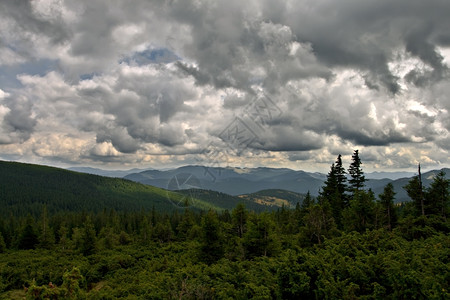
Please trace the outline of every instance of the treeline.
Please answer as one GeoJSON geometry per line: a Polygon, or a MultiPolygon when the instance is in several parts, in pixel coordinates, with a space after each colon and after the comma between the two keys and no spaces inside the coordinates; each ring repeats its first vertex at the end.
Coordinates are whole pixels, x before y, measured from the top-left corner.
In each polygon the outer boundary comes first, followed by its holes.
{"type": "Polygon", "coordinates": [[[316,236],[319,243],[322,236],[326,236],[328,230],[335,227],[342,230],[363,232],[368,229],[385,228],[392,230],[396,225],[400,214],[404,217],[435,216],[445,221],[449,210],[449,193],[450,183],[442,170],[437,174],[428,188],[423,187],[421,178],[420,165],[418,175],[412,178],[404,188],[407,192],[412,201],[394,206],[395,192],[392,183],[386,185],[383,192],[378,197],[370,190],[365,190],[365,178],[358,150],[355,150],[352,156],[352,161],[346,173],[340,154],[332,165],[323,188],[312,210],[320,210],[324,217],[316,236]]]}
{"type": "Polygon", "coordinates": [[[449,299],[450,266],[448,250],[450,246],[450,224],[447,218],[449,206],[449,182],[441,172],[426,189],[421,183],[420,172],[405,187],[413,201],[400,205],[394,205],[395,193],[391,185],[387,185],[382,194],[376,195],[364,188],[365,178],[357,150],[347,171],[343,167],[340,155],[332,166],[320,194],[316,199],[308,193],[303,202],[293,209],[281,208],[276,211],[257,213],[249,210],[242,204],[229,211],[197,211],[187,207],[184,211],[162,212],[156,209],[127,212],[105,209],[99,212],[48,213],[46,207],[42,207],[40,216],[0,218],[0,298],[12,298],[15,294],[33,299],[113,299],[117,298],[246,299],[250,298],[267,299],[329,298],[338,299],[404,299],[416,298],[449,299]]]}

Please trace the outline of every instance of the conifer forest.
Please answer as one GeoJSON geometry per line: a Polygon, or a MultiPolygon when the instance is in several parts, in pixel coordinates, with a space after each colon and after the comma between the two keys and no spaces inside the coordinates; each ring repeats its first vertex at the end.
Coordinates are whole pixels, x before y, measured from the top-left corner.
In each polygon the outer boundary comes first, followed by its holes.
{"type": "Polygon", "coordinates": [[[123,184],[122,200],[115,194],[100,194],[83,175],[71,172],[80,178],[70,183],[78,192],[78,198],[64,189],[62,182],[50,182],[54,189],[25,177],[20,169],[25,168],[29,174],[46,178],[46,173],[61,172],[50,180],[65,181],[67,171],[51,170],[41,166],[14,164],[3,165],[2,174],[19,174],[27,183],[15,184],[2,175],[0,234],[0,299],[450,299],[449,181],[444,172],[439,172],[429,186],[423,186],[420,172],[404,186],[410,198],[409,202],[394,204],[396,192],[390,183],[379,196],[365,188],[366,180],[358,151],[354,151],[349,167],[345,168],[340,155],[332,165],[319,195],[315,198],[309,193],[294,207],[282,207],[275,210],[256,211],[241,203],[230,209],[223,209],[212,206],[201,207],[162,205],[165,200],[152,189],[154,201],[138,198],[147,187],[132,184],[127,181],[95,177],[103,187],[123,184]],[[38,192],[49,200],[36,202],[38,192]]]}

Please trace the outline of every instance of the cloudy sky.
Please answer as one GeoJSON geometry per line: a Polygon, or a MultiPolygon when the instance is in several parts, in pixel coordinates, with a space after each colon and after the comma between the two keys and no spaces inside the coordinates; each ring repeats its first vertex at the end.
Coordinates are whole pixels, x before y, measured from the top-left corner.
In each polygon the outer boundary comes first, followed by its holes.
{"type": "Polygon", "coordinates": [[[135,167],[165,168],[191,164],[250,167],[257,166],[282,167],[326,172],[339,153],[344,154],[344,163],[348,164],[353,150],[358,148],[366,170],[413,170],[419,161],[426,169],[450,167],[450,75],[450,1],[444,0],[341,0],[257,1],[145,0],[123,1],[101,0],[0,0],[0,159],[64,166],[78,165],[120,169],[135,167]]]}

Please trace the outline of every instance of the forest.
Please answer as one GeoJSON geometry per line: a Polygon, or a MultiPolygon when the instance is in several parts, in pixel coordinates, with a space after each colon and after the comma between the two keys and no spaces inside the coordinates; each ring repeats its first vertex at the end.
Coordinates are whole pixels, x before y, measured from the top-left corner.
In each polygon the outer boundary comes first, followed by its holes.
{"type": "Polygon", "coordinates": [[[120,206],[89,209],[87,201],[81,209],[64,208],[55,209],[51,202],[34,205],[31,212],[20,209],[3,193],[2,206],[11,210],[0,219],[0,299],[302,299],[450,299],[450,237],[449,207],[450,183],[444,172],[438,173],[429,186],[423,186],[420,172],[404,187],[410,198],[409,202],[394,205],[395,193],[392,184],[386,185],[383,193],[376,195],[365,187],[366,181],[358,151],[354,150],[350,167],[345,170],[340,154],[332,165],[318,197],[312,197],[309,193],[293,208],[282,207],[276,210],[254,211],[241,202],[230,209],[199,208],[186,205],[181,209],[165,210],[155,206],[126,210],[120,206]]]}

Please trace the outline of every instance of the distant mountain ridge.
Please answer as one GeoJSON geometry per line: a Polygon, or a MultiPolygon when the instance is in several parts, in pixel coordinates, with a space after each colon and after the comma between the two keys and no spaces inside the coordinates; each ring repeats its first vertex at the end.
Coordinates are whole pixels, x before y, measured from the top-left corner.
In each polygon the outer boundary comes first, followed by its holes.
{"type": "Polygon", "coordinates": [[[198,180],[199,186],[196,188],[212,190],[233,195],[238,195],[254,193],[266,189],[282,189],[304,194],[309,191],[313,194],[317,194],[327,176],[319,173],[310,173],[302,171],[296,171],[289,169],[280,169],[260,167],[261,168],[217,168],[198,166],[185,166],[176,169],[164,171],[154,170],[150,170],[125,176],[124,178],[138,182],[164,188],[172,189],[168,185],[171,179],[180,174],[190,174],[198,180]]]}
{"type": "Polygon", "coordinates": [[[77,172],[90,174],[109,177],[118,178],[122,178],[130,174],[137,173],[149,170],[147,169],[141,169],[135,168],[127,170],[106,170],[97,168],[89,167],[69,167],[68,170],[77,172]]]}
{"type": "Polygon", "coordinates": [[[415,173],[413,172],[381,172],[375,171],[377,172],[366,173],[365,175],[367,179],[388,179],[395,180],[403,178],[409,178],[415,175],[415,173]]]}
{"type": "MultiPolygon", "coordinates": [[[[215,191],[235,196],[246,194],[250,194],[269,189],[285,190],[301,194],[305,194],[309,191],[314,197],[318,195],[326,179],[326,174],[292,170],[285,168],[269,168],[265,167],[253,168],[226,168],[195,166],[186,166],[175,169],[162,171],[158,170],[149,170],[137,173],[130,174],[124,177],[130,180],[171,190],[180,188],[171,188],[168,183],[173,181],[172,179],[181,174],[189,174],[196,178],[197,185],[195,188],[215,191]]],[[[366,185],[367,189],[372,189],[376,196],[383,192],[384,187],[389,183],[393,184],[396,195],[396,202],[400,202],[409,201],[409,198],[403,188],[414,174],[409,172],[397,172],[393,173],[385,172],[366,173],[367,180],[366,185]],[[390,173],[395,179],[386,178],[390,173]],[[404,175],[411,175],[407,177],[401,177],[404,175]]],[[[432,170],[422,174],[423,183],[425,187],[430,184],[434,176],[440,170],[432,170]]],[[[447,178],[450,178],[450,169],[444,168],[447,178]]]]}

